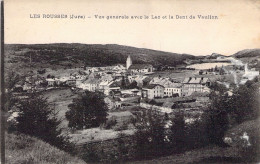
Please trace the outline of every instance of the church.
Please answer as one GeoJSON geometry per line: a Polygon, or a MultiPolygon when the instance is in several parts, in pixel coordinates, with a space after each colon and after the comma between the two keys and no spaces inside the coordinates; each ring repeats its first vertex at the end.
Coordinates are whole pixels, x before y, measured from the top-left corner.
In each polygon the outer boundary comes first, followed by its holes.
{"type": "Polygon", "coordinates": [[[126,68],[129,72],[133,74],[144,73],[148,73],[153,72],[153,66],[150,64],[133,64],[132,60],[130,56],[129,55],[126,61],[126,68]]]}

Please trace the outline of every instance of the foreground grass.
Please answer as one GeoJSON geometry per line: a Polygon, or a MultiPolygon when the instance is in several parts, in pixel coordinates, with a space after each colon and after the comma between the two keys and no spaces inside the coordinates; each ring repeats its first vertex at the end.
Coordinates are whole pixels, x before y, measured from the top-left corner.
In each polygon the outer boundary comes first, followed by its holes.
{"type": "Polygon", "coordinates": [[[199,149],[197,149],[180,154],[176,154],[169,156],[163,157],[156,159],[145,161],[136,161],[132,163],[139,164],[145,163],[154,164],[162,163],[165,164],[187,164],[196,163],[200,164],[209,163],[220,163],[225,164],[234,163],[239,163],[240,159],[240,158],[237,151],[232,147],[224,148],[213,145],[209,145],[209,146],[199,149]]]}
{"type": "Polygon", "coordinates": [[[80,164],[84,164],[85,162],[77,158],[72,156],[67,153],[56,148],[38,139],[28,136],[21,134],[7,134],[6,132],[6,163],[15,164],[55,164],[76,164],[74,163],[80,164]]]}

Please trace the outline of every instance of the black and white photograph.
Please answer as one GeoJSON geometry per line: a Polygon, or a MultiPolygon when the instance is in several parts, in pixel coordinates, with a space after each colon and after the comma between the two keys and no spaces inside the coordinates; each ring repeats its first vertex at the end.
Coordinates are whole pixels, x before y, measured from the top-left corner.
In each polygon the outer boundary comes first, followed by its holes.
{"type": "Polygon", "coordinates": [[[77,0],[73,1],[65,0],[54,1],[48,0],[3,0],[1,11],[4,21],[2,26],[1,65],[1,113],[1,164],[75,164],[98,163],[171,164],[205,164],[260,163],[260,115],[260,0],[197,0],[173,1],[163,0],[125,1],[111,0],[107,1],[77,0]]]}

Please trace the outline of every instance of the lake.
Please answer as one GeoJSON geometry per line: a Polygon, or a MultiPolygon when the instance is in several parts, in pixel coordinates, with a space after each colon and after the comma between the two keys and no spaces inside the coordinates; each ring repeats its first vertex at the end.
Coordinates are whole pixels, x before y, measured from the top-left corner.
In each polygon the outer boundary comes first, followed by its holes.
{"type": "Polygon", "coordinates": [[[216,62],[214,63],[208,63],[194,64],[187,66],[187,68],[203,69],[207,69],[214,68],[217,66],[218,67],[222,67],[223,64],[223,66],[232,65],[232,63],[220,62],[216,62]]]}

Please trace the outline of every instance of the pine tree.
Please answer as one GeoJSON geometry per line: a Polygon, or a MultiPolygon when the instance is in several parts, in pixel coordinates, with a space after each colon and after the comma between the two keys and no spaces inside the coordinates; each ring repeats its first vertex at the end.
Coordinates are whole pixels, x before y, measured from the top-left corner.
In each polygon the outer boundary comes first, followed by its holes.
{"type": "Polygon", "coordinates": [[[231,109],[229,101],[230,100],[227,93],[226,92],[222,92],[222,89],[219,90],[221,91],[215,92],[217,91],[212,91],[212,93],[210,95],[211,102],[209,106],[209,110],[207,112],[207,118],[206,116],[207,121],[207,125],[206,130],[209,137],[210,142],[213,143],[218,144],[221,146],[225,145],[223,141],[223,138],[225,133],[229,126],[229,122],[228,115],[231,109]]]}
{"type": "Polygon", "coordinates": [[[175,115],[175,116],[172,120],[172,126],[170,127],[170,131],[171,133],[169,139],[170,137],[171,147],[178,153],[183,151],[185,146],[185,124],[184,113],[180,111],[178,111],[175,115]]]}
{"type": "Polygon", "coordinates": [[[68,137],[62,134],[62,129],[59,128],[61,121],[57,116],[58,112],[53,108],[52,107],[42,95],[38,95],[34,93],[32,93],[27,99],[18,101],[17,106],[19,113],[18,117],[16,118],[17,122],[16,126],[15,127],[17,131],[25,134],[39,138],[53,145],[66,151],[70,151],[73,145],[69,142],[68,137]]]}
{"type": "Polygon", "coordinates": [[[137,159],[141,159],[146,158],[163,155],[166,149],[165,140],[164,142],[165,137],[165,133],[164,126],[165,128],[165,123],[163,119],[163,116],[160,116],[158,112],[149,110],[145,111],[141,111],[143,112],[141,114],[137,116],[137,120],[136,127],[137,130],[134,135],[135,147],[135,155],[137,159]]]}

